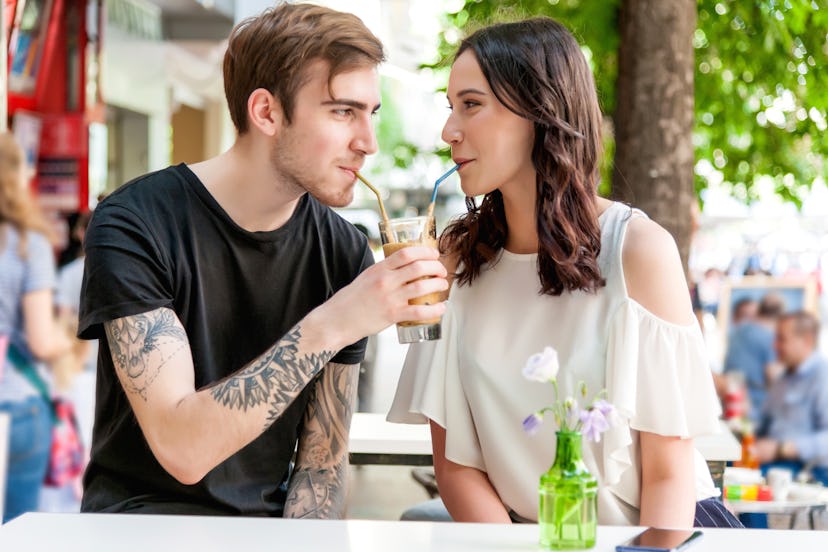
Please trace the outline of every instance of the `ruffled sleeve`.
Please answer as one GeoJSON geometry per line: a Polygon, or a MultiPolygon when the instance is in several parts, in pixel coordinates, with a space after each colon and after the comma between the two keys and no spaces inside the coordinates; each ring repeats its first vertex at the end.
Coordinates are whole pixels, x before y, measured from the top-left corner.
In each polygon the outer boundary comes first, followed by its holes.
{"type": "Polygon", "coordinates": [[[386,419],[392,423],[424,424],[431,420],[446,429],[446,458],[459,464],[485,470],[478,438],[467,399],[460,380],[458,338],[460,322],[450,299],[442,321],[442,340],[412,344],[409,348],[392,405],[386,419]]]}
{"type": "Polygon", "coordinates": [[[721,409],[707,363],[702,335],[697,323],[685,326],[670,323],[658,318],[632,299],[627,299],[621,305],[611,321],[607,352],[607,389],[609,398],[627,422],[617,424],[604,435],[604,458],[606,485],[618,496],[634,506],[639,506],[640,475],[633,467],[639,455],[638,440],[633,438],[633,431],[643,431],[669,436],[687,438],[718,433],[721,409]]]}

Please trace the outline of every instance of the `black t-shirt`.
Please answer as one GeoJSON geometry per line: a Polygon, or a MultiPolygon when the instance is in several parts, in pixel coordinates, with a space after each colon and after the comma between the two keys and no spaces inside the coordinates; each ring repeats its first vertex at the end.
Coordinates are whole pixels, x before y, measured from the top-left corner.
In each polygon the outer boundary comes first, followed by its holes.
{"type": "MultiPolygon", "coordinates": [[[[98,362],[95,418],[91,459],[84,477],[83,511],[123,511],[265,515],[282,515],[289,467],[309,396],[309,385],[266,432],[211,471],[196,485],[182,485],[164,470],[152,454],[118,380],[102,328],[103,322],[164,307],[173,309],[186,329],[193,355],[196,390],[239,370],[270,347],[304,316],[350,282],[374,261],[365,237],[349,223],[306,193],[300,200],[292,216],[281,228],[268,232],[249,232],[236,225],[189,168],[182,164],[133,180],[98,205],[85,238],[86,260],[81,298],[79,335],[84,338],[102,338],[98,362]]],[[[331,361],[352,364],[361,362],[366,344],[364,339],[340,351],[331,361]]]]}

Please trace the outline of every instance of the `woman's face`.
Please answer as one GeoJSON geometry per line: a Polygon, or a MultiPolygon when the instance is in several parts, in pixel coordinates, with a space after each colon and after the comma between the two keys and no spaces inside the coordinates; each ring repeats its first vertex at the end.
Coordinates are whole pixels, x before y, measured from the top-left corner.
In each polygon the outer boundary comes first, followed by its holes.
{"type": "Polygon", "coordinates": [[[467,196],[478,196],[500,189],[534,186],[536,173],[531,158],[534,136],[534,129],[532,123],[509,110],[494,96],[472,50],[466,50],[457,59],[451,69],[447,93],[451,112],[442,131],[442,139],[450,145],[454,162],[461,165],[459,172],[462,189],[467,196]]]}

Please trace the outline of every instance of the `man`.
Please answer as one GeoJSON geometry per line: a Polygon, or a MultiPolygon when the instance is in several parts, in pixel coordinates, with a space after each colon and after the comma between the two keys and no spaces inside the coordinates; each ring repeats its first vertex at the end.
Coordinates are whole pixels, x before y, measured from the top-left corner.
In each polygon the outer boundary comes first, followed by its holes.
{"type": "MultiPolygon", "coordinates": [[[[715,377],[717,392],[722,399],[728,390],[728,375],[736,373],[743,375],[749,398],[749,418],[756,424],[761,407],[765,400],[770,375],[774,375],[774,368],[776,357],[773,347],[774,333],[777,318],[785,311],[784,299],[776,293],[768,293],[759,302],[756,318],[743,320],[734,326],[728,337],[728,347],[724,362],[724,374],[715,377]]],[[[734,306],[734,315],[739,311],[741,302],[734,306]]]]}
{"type": "Polygon", "coordinates": [[[174,166],[132,181],[98,205],[86,238],[87,257],[80,325],[81,337],[103,337],[99,361],[96,415],[91,461],[85,477],[83,511],[198,514],[233,514],[296,517],[342,517],[344,506],[348,434],[365,337],[399,321],[441,316],[444,305],[409,306],[408,299],[448,287],[435,250],[408,248],[374,265],[364,236],[328,208],[351,202],[356,171],[377,147],[371,118],[379,107],[377,64],[383,59],[382,44],[355,16],[312,5],[284,4],[238,24],[230,36],[224,62],[225,91],[238,138],[228,152],[199,164],[174,166]]]}
{"type": "Polygon", "coordinates": [[[819,324],[814,316],[805,312],[796,312],[780,316],[777,327],[775,346],[778,357],[785,369],[784,374],[771,385],[762,413],[761,424],[757,433],[756,451],[759,463],[791,467],[795,472],[808,465],[817,479],[828,485],[828,362],[816,351],[819,332],[819,324]]]}

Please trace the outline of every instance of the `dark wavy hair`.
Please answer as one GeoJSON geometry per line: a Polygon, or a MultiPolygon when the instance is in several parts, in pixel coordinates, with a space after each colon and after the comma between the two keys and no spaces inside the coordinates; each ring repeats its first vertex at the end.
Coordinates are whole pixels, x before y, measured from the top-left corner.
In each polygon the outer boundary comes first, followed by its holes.
{"type": "MultiPolygon", "coordinates": [[[[539,241],[538,268],[542,294],[559,295],[566,291],[580,290],[594,292],[605,285],[597,260],[600,250],[600,235],[595,198],[599,175],[599,160],[602,148],[601,128],[602,118],[591,70],[576,40],[564,26],[549,18],[539,17],[516,22],[499,24],[480,29],[462,41],[454,60],[467,50],[473,52],[494,95],[509,110],[533,123],[535,133],[532,158],[536,173],[537,198],[535,211],[539,241]]],[[[451,223],[441,235],[440,248],[443,253],[457,257],[459,270],[456,275],[459,285],[471,284],[485,263],[495,263],[508,235],[502,196],[499,189],[485,195],[479,207],[471,196],[466,198],[468,212],[451,223]]]]}

